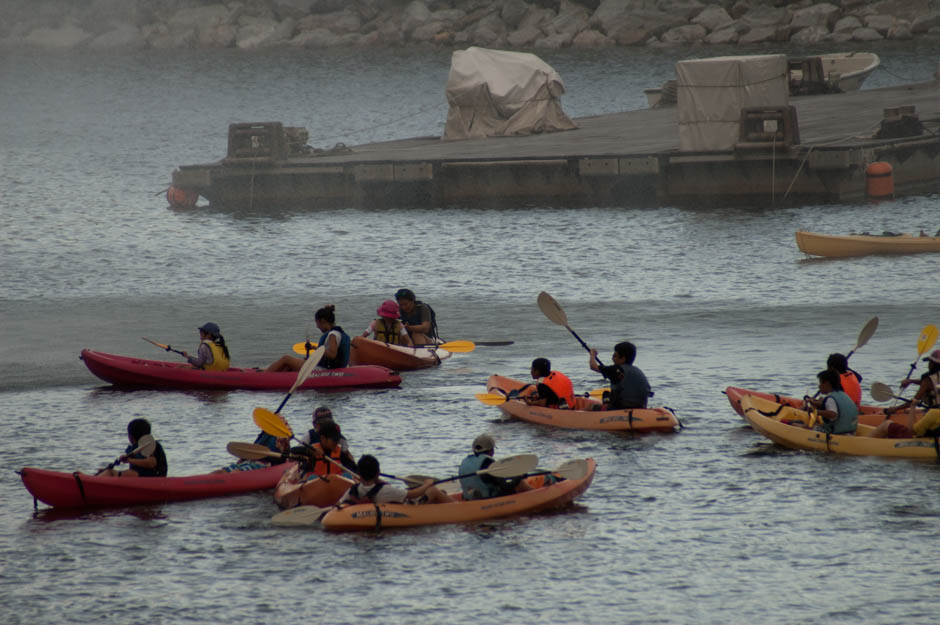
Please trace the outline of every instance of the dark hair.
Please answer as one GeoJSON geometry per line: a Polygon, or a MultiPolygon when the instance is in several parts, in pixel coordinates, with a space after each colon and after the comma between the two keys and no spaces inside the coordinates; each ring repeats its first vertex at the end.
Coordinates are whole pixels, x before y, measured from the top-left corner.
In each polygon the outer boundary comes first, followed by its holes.
{"type": "Polygon", "coordinates": [[[332,413],[331,409],[325,406],[319,406],[315,408],[312,414],[314,420],[317,421],[328,419],[332,420],[332,413]]]}
{"type": "Polygon", "coordinates": [[[128,434],[136,441],[138,440],[143,436],[151,433],[151,424],[144,417],[131,420],[128,424],[127,428],[128,434]]]}
{"type": "Polygon", "coordinates": [[[834,390],[843,390],[839,374],[831,369],[828,369],[821,371],[817,374],[817,378],[821,381],[827,381],[834,390]]]}
{"type": "Polygon", "coordinates": [[[321,439],[329,439],[335,442],[339,442],[340,438],[340,429],[336,423],[332,419],[323,422],[318,432],[321,439]]]}
{"type": "Polygon", "coordinates": [[[840,353],[834,353],[829,355],[827,362],[827,367],[841,373],[845,373],[848,368],[848,364],[847,357],[840,353]]]}
{"type": "Polygon", "coordinates": [[[615,345],[614,352],[626,360],[627,364],[633,365],[636,355],[636,347],[632,342],[624,341],[615,345]]]}
{"type": "Polygon", "coordinates": [[[223,336],[220,334],[212,340],[221,347],[226,358],[230,359],[231,357],[223,336]]]}
{"type": "Polygon", "coordinates": [[[374,456],[366,454],[366,455],[361,456],[357,463],[357,470],[360,477],[364,480],[372,480],[378,477],[380,470],[380,466],[378,461],[374,456]]]}
{"type": "Polygon", "coordinates": [[[537,358],[532,361],[532,368],[538,373],[544,376],[548,375],[551,371],[551,364],[549,360],[545,358],[537,358]]]}
{"type": "Polygon", "coordinates": [[[395,296],[396,300],[405,299],[412,301],[415,301],[416,299],[414,292],[406,288],[402,288],[395,292],[395,296]]]}
{"type": "Polygon", "coordinates": [[[329,304],[315,311],[315,319],[324,320],[332,324],[336,323],[335,322],[335,313],[334,315],[335,307],[333,304],[329,304]]]}

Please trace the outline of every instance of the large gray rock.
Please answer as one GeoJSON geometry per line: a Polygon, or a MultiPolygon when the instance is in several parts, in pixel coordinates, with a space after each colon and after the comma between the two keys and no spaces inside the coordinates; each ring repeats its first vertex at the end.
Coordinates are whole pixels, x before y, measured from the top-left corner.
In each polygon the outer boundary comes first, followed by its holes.
{"type": "Polygon", "coordinates": [[[281,44],[286,44],[292,39],[296,24],[295,20],[289,19],[279,22],[274,19],[244,16],[239,20],[235,42],[236,47],[246,49],[269,47],[281,44]]]}
{"type": "Polygon", "coordinates": [[[562,0],[558,15],[550,22],[549,27],[553,32],[570,34],[572,39],[578,33],[584,30],[588,27],[589,12],[583,7],[568,0],[562,0]]]}
{"type": "Polygon", "coordinates": [[[864,26],[858,18],[854,16],[846,16],[836,22],[832,29],[832,33],[842,33],[846,32],[851,33],[851,31],[864,26]]]}
{"type": "Polygon", "coordinates": [[[864,27],[865,28],[856,29],[852,34],[852,39],[855,41],[867,42],[884,40],[884,36],[875,29],[864,27]]]}
{"type": "Polygon", "coordinates": [[[783,37],[779,26],[760,26],[750,28],[746,33],[741,34],[738,40],[738,43],[746,44],[763,43],[786,40],[789,37],[783,37]]]}
{"type": "Polygon", "coordinates": [[[912,23],[912,33],[919,34],[927,33],[931,28],[940,26],[940,11],[933,11],[914,19],[912,23]]]}
{"type": "Polygon", "coordinates": [[[558,49],[568,47],[571,43],[573,39],[573,35],[570,33],[555,33],[536,41],[534,47],[537,49],[558,49]]]}
{"type": "Polygon", "coordinates": [[[511,30],[518,28],[530,7],[525,0],[505,0],[500,11],[500,15],[507,28],[511,30]]]}
{"type": "Polygon", "coordinates": [[[597,30],[589,29],[578,33],[571,42],[571,47],[582,48],[597,48],[614,46],[615,42],[597,30]]]}
{"type": "Polygon", "coordinates": [[[700,42],[706,38],[707,32],[704,26],[700,24],[688,24],[670,29],[660,36],[660,42],[671,45],[680,45],[700,42]]]}
{"type": "Polygon", "coordinates": [[[939,8],[936,1],[926,0],[879,0],[881,1],[868,2],[864,3],[860,9],[864,15],[871,14],[881,14],[890,15],[900,19],[904,19],[913,22],[916,18],[927,14],[933,9],[939,8]]]}
{"type": "Polygon", "coordinates": [[[741,16],[740,20],[753,28],[762,27],[775,27],[790,23],[791,19],[791,12],[785,7],[771,7],[763,5],[753,7],[741,16]]]}
{"type": "Polygon", "coordinates": [[[90,49],[141,49],[148,46],[147,42],[143,36],[140,29],[134,24],[121,24],[89,41],[87,45],[90,49]]]}
{"type": "Polygon", "coordinates": [[[827,32],[841,16],[842,12],[840,8],[830,3],[823,3],[796,10],[793,14],[790,24],[794,29],[801,29],[813,26],[820,26],[826,28],[827,32]]]}
{"type": "Polygon", "coordinates": [[[718,45],[723,44],[733,44],[738,42],[740,35],[737,28],[733,25],[716,30],[708,34],[705,39],[705,43],[718,45]]]}
{"type": "Polygon", "coordinates": [[[69,23],[57,28],[38,28],[29,33],[23,40],[24,45],[50,49],[65,49],[77,47],[91,40],[93,35],[73,23],[69,23]]]}
{"type": "Polygon", "coordinates": [[[802,28],[790,36],[790,43],[803,44],[814,44],[829,40],[830,31],[823,25],[813,25],[802,28]]]}
{"type": "Polygon", "coordinates": [[[898,20],[896,24],[891,28],[889,30],[886,35],[886,39],[891,40],[909,40],[913,38],[913,33],[911,27],[911,23],[906,20],[898,20]]]}
{"type": "Polygon", "coordinates": [[[530,47],[540,38],[545,35],[539,28],[530,25],[522,27],[507,35],[507,43],[513,48],[521,48],[530,47]]]}
{"type": "Polygon", "coordinates": [[[210,5],[186,8],[181,9],[173,14],[166,22],[170,31],[192,29],[197,30],[216,26],[220,24],[231,23],[231,12],[224,4],[212,4],[210,5]]]}
{"type": "Polygon", "coordinates": [[[733,20],[723,6],[713,5],[706,8],[692,19],[692,23],[702,25],[707,31],[712,32],[722,29],[732,24],[733,20]]]}
{"type": "Polygon", "coordinates": [[[430,21],[431,21],[431,12],[422,0],[412,0],[405,8],[402,14],[401,25],[403,35],[407,36],[416,28],[430,21]]]}
{"type": "Polygon", "coordinates": [[[863,17],[863,22],[866,27],[871,28],[877,31],[882,35],[884,35],[895,26],[897,22],[896,18],[890,15],[878,14],[876,15],[871,15],[863,17]]]}

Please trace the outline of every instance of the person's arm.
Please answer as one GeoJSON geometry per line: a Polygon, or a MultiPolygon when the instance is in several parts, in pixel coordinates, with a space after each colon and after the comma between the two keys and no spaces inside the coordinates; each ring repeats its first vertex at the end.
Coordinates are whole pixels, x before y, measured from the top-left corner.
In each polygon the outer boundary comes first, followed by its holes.
{"type": "Polygon", "coordinates": [[[375,320],[373,320],[361,335],[363,337],[368,337],[369,335],[374,333],[375,320]]]}
{"type": "Polygon", "coordinates": [[[405,324],[406,329],[412,333],[417,332],[423,334],[429,334],[431,329],[431,324],[430,313],[424,305],[420,306],[421,322],[418,324],[411,325],[405,324]]]}
{"type": "Polygon", "coordinates": [[[157,460],[155,455],[151,455],[144,458],[138,458],[128,457],[126,460],[131,467],[136,468],[155,469],[157,465],[157,460]]]}
{"type": "Polygon", "coordinates": [[[189,356],[184,352],[184,354],[190,364],[197,368],[202,368],[213,363],[213,359],[214,361],[211,350],[205,343],[200,343],[195,357],[189,356]]]}
{"type": "Polygon", "coordinates": [[[404,324],[402,322],[399,336],[401,344],[408,346],[413,346],[413,341],[412,341],[404,324]]]}
{"type": "Polygon", "coordinates": [[[326,347],[324,356],[331,359],[336,357],[338,352],[339,342],[337,335],[338,333],[331,331],[328,335],[326,342],[326,347]]]}
{"type": "Polygon", "coordinates": [[[597,356],[597,349],[592,348],[588,351],[590,352],[589,359],[589,365],[591,370],[599,372],[601,371],[597,356]]]}
{"type": "Polygon", "coordinates": [[[429,479],[426,479],[423,484],[406,491],[405,499],[416,499],[420,497],[426,493],[433,485],[433,480],[429,479]]]}

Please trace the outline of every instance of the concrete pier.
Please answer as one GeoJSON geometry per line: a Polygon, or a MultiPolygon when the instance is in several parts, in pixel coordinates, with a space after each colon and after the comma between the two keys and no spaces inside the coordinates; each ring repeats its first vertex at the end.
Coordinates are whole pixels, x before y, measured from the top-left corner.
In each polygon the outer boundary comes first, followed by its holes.
{"type": "Polygon", "coordinates": [[[432,137],[350,146],[350,150],[313,155],[293,155],[273,137],[266,139],[259,125],[240,152],[230,133],[229,157],[209,164],[180,166],[172,175],[172,186],[196,192],[217,207],[228,209],[276,207],[367,206],[402,206],[483,203],[525,199],[572,205],[621,204],[705,204],[740,203],[783,204],[807,201],[834,202],[857,201],[866,197],[866,168],[872,162],[887,162],[893,170],[895,193],[901,195],[940,191],[940,86],[932,82],[844,93],[791,98],[798,124],[798,142],[767,140],[766,133],[721,152],[680,152],[676,108],[647,109],[576,119],[577,130],[519,137],[497,137],[448,142],[432,137]],[[899,111],[923,127],[920,134],[906,133],[897,122],[899,111]]]}

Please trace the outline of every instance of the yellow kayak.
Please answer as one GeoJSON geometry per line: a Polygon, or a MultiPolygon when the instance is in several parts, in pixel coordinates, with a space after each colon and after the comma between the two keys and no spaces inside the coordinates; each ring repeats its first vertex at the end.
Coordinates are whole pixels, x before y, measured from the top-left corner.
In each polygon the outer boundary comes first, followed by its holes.
{"type": "Polygon", "coordinates": [[[886,439],[867,436],[876,428],[860,424],[855,435],[832,435],[786,423],[787,421],[809,423],[810,415],[799,409],[755,396],[745,395],[740,399],[744,418],[755,430],[779,445],[794,449],[809,450],[848,455],[935,459],[940,458],[940,441],[936,438],[886,439]]]}
{"type": "Polygon", "coordinates": [[[922,236],[914,236],[909,234],[891,235],[830,235],[814,233],[806,231],[797,231],[795,236],[798,248],[806,254],[829,257],[847,257],[874,254],[904,254],[934,252],[940,252],[940,237],[922,236]]]}

